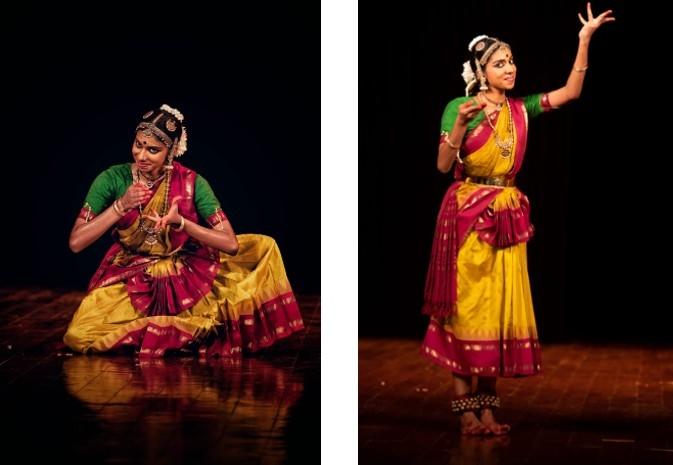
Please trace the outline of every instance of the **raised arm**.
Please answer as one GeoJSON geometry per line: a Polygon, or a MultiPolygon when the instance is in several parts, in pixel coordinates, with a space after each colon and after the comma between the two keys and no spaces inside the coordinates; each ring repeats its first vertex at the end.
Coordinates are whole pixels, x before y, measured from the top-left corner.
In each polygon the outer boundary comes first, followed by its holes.
{"type": "Polygon", "coordinates": [[[588,53],[590,40],[594,32],[601,26],[607,22],[611,22],[616,19],[612,16],[612,10],[607,10],[594,18],[591,8],[591,4],[587,2],[587,17],[586,21],[579,12],[578,16],[583,26],[579,33],[579,43],[575,61],[569,75],[566,83],[564,86],[549,93],[549,102],[552,107],[559,107],[572,100],[579,98],[583,85],[586,70],[588,69],[588,53]]]}
{"type": "Polygon", "coordinates": [[[77,253],[86,248],[97,240],[125,214],[127,210],[146,202],[151,196],[151,192],[145,187],[140,184],[133,184],[127,190],[124,196],[114,202],[105,210],[90,221],[81,218],[77,218],[70,233],[69,242],[69,246],[72,251],[77,253]]]}
{"type": "Polygon", "coordinates": [[[475,99],[470,99],[458,107],[458,113],[452,129],[448,134],[444,133],[441,138],[438,150],[437,165],[438,170],[443,173],[448,173],[457,157],[464,137],[467,130],[468,123],[484,108],[485,104],[478,104],[475,99]]]}

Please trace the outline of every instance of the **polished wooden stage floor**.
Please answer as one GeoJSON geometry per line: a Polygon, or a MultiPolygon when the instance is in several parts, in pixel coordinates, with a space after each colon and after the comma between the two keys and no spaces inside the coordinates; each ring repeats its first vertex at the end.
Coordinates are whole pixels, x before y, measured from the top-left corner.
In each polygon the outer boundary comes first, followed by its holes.
{"type": "Polygon", "coordinates": [[[449,403],[452,397],[452,379],[449,372],[429,362],[419,354],[420,341],[397,339],[360,339],[359,350],[359,464],[447,465],[460,464],[572,465],[673,464],[673,346],[666,347],[572,344],[543,345],[543,375],[529,378],[499,379],[498,389],[503,404],[497,418],[512,425],[510,437],[490,438],[461,437],[458,431],[458,418],[450,414],[449,403]]]}
{"type": "Polygon", "coordinates": [[[320,300],[314,296],[298,296],[306,329],[260,353],[237,360],[201,360],[191,357],[169,357],[159,360],[143,361],[133,356],[94,356],[74,355],[60,343],[65,328],[84,293],[41,289],[0,289],[0,410],[4,427],[0,439],[5,463],[132,464],[252,464],[320,463],[320,300]]]}

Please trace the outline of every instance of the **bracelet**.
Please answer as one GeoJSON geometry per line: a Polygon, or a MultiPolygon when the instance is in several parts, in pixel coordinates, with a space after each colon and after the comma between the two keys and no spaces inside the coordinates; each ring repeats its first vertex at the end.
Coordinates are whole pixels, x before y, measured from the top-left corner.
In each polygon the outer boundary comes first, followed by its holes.
{"type": "Polygon", "coordinates": [[[460,145],[454,145],[451,141],[449,137],[447,135],[446,141],[450,148],[457,150],[461,149],[460,148],[460,145]]]}
{"type": "Polygon", "coordinates": [[[123,210],[118,204],[119,199],[116,199],[113,203],[112,205],[114,210],[118,215],[123,217],[125,214],[123,210]]]}
{"type": "Polygon", "coordinates": [[[575,67],[574,70],[574,71],[579,72],[585,72],[589,67],[588,65],[580,68],[575,67]]]}
{"type": "Polygon", "coordinates": [[[181,215],[181,219],[179,228],[173,229],[177,232],[183,231],[185,224],[184,216],[181,215]]]}
{"type": "Polygon", "coordinates": [[[458,150],[460,149],[460,145],[455,145],[451,142],[450,137],[450,136],[447,132],[443,132],[440,138],[440,144],[442,143],[446,143],[450,146],[449,147],[453,149],[458,150]]]}

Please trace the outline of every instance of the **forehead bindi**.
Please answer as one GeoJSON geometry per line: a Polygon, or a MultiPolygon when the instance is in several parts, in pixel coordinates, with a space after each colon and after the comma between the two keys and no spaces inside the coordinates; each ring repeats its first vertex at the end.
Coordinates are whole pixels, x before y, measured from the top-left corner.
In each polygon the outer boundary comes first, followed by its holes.
{"type": "Polygon", "coordinates": [[[164,145],[154,136],[148,136],[140,132],[136,132],[136,140],[144,146],[154,147],[160,149],[164,145]]]}
{"type": "Polygon", "coordinates": [[[508,49],[500,49],[495,52],[494,52],[489,61],[489,63],[494,63],[498,61],[509,61],[512,57],[511,51],[508,49]]]}

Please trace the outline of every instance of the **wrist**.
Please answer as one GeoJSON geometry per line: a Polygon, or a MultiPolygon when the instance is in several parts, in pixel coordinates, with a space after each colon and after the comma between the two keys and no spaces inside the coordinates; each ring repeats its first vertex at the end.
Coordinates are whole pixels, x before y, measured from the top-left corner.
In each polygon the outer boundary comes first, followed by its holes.
{"type": "Polygon", "coordinates": [[[460,144],[454,144],[451,139],[449,135],[446,139],[446,143],[447,143],[449,147],[455,150],[459,150],[460,148],[460,144]]]}
{"type": "Polygon", "coordinates": [[[183,230],[185,226],[185,220],[184,216],[180,215],[180,220],[178,223],[179,224],[177,228],[175,225],[176,223],[173,223],[173,227],[176,232],[179,232],[183,230]]]}
{"type": "Polygon", "coordinates": [[[125,215],[125,210],[120,206],[120,202],[119,199],[117,199],[112,203],[112,207],[116,214],[122,217],[125,215]]]}

